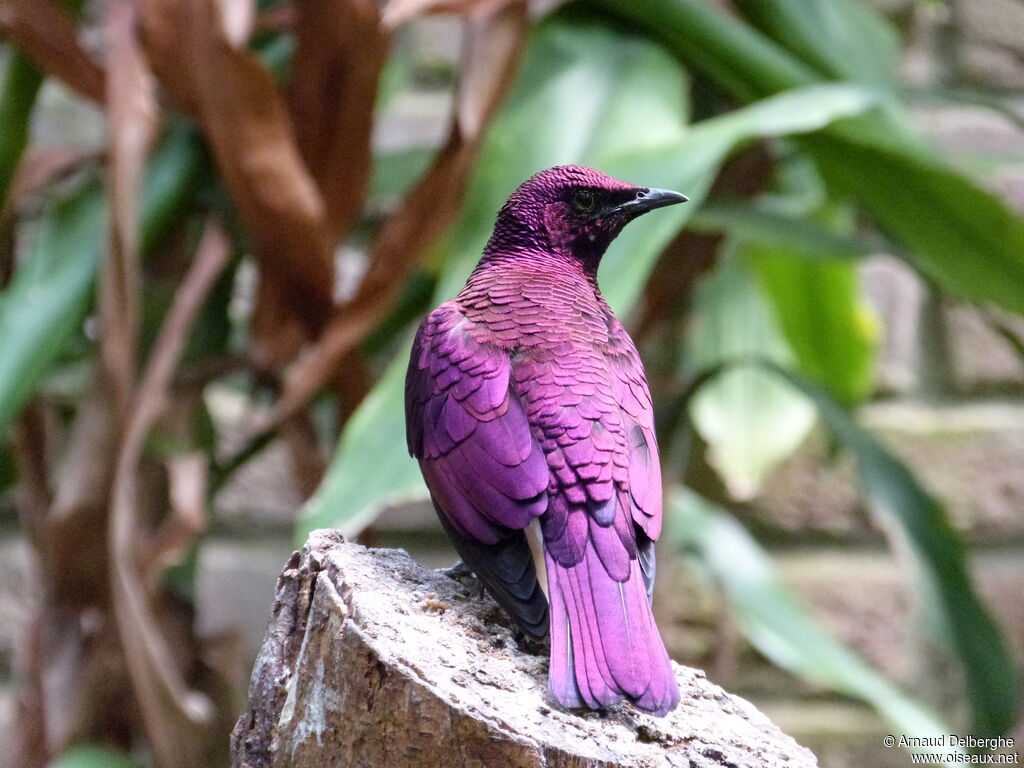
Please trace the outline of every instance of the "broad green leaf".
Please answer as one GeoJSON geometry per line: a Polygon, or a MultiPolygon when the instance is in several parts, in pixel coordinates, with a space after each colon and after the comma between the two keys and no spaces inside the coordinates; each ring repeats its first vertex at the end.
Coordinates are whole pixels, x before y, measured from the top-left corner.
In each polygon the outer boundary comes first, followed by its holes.
{"type": "Polygon", "coordinates": [[[89,304],[92,284],[99,256],[99,245],[104,231],[106,206],[99,183],[94,181],[85,184],[70,197],[52,206],[43,219],[32,250],[19,266],[10,284],[0,297],[0,337],[3,341],[3,352],[0,356],[0,435],[16,417],[50,364],[60,352],[63,341],[80,323],[89,304]]]}
{"type": "Polygon", "coordinates": [[[746,247],[748,262],[769,302],[771,310],[802,372],[825,387],[844,403],[859,402],[870,394],[873,381],[874,353],[879,333],[877,319],[862,294],[856,265],[837,261],[825,262],[803,251],[757,245],[748,241],[746,247]]]}
{"type": "Polygon", "coordinates": [[[1024,313],[1024,219],[1010,212],[1001,200],[969,183],[964,177],[933,160],[857,141],[821,136],[800,138],[800,143],[815,158],[830,188],[858,201],[888,233],[911,249],[914,266],[950,294],[974,302],[992,302],[1017,313],[1024,313]]]}
{"type": "MultiPolygon", "coordinates": [[[[725,157],[739,144],[759,136],[816,130],[836,118],[861,112],[873,103],[874,92],[860,87],[824,86],[782,95],[731,114],[686,129],[685,80],[676,62],[659,46],[573,13],[557,15],[539,27],[530,42],[519,81],[490,131],[474,171],[461,218],[438,251],[444,255],[435,303],[453,298],[478,260],[492,228],[496,212],[516,186],[539,169],[562,163],[585,163],[638,183],[679,189],[691,197],[692,203],[658,211],[627,228],[606,254],[599,277],[605,296],[618,313],[627,313],[640,293],[661,250],[678,231],[706,193],[725,157]]],[[[426,493],[414,462],[406,458],[402,418],[390,418],[403,412],[401,380],[406,364],[404,352],[394,361],[372,397],[357,410],[343,432],[341,446],[316,497],[306,507],[297,535],[319,527],[338,527],[353,533],[373,519],[393,493],[404,498],[426,493]],[[373,473],[365,473],[363,459],[373,464],[373,473]],[[370,408],[387,418],[366,415],[370,408]]]]}
{"type": "Polygon", "coordinates": [[[737,0],[737,5],[753,24],[828,78],[883,83],[891,83],[895,80],[901,51],[898,33],[881,12],[862,0],[737,0]]]}
{"type": "Polygon", "coordinates": [[[403,398],[407,360],[400,355],[391,364],[372,392],[363,401],[347,422],[329,472],[315,495],[307,502],[297,523],[296,538],[301,545],[312,530],[327,527],[339,528],[346,537],[353,537],[373,521],[382,510],[391,504],[429,498],[417,462],[409,456],[406,447],[403,398]]]}
{"type": "Polygon", "coordinates": [[[998,628],[973,588],[967,566],[965,547],[940,504],[922,488],[912,473],[851,418],[850,414],[820,387],[789,372],[777,369],[814,401],[823,420],[839,443],[855,455],[860,483],[875,509],[900,527],[918,564],[925,588],[923,592],[932,602],[931,609],[940,619],[941,637],[954,657],[963,667],[973,718],[972,733],[978,736],[995,736],[1006,732],[1017,717],[1018,697],[1015,668],[998,628]]]}
{"type": "Polygon", "coordinates": [[[639,296],[660,253],[703,202],[722,163],[738,147],[757,138],[783,136],[816,131],[843,117],[862,113],[877,103],[877,94],[873,89],[842,85],[820,85],[786,92],[725,115],[694,124],[680,140],[659,149],[639,152],[622,151],[604,161],[597,159],[598,167],[620,177],[641,179],[656,178],[658,182],[641,182],[653,186],[665,186],[684,192],[690,199],[690,203],[659,211],[626,228],[609,249],[602,262],[599,278],[605,296],[616,311],[626,314],[639,296]]]}
{"type": "Polygon", "coordinates": [[[910,736],[936,736],[949,733],[949,728],[924,705],[903,693],[875,669],[821,628],[798,599],[774,572],[768,556],[734,518],[687,489],[669,489],[667,497],[667,539],[674,545],[695,556],[699,564],[723,590],[743,634],[754,647],[773,662],[804,679],[866,702],[891,724],[894,731],[910,736]]]}
{"type": "MultiPolygon", "coordinates": [[[[989,301],[1016,312],[1024,312],[1024,221],[999,200],[947,166],[925,142],[908,129],[906,115],[892,99],[883,110],[832,125],[822,133],[800,139],[797,143],[816,161],[831,188],[854,199],[872,214],[882,229],[913,252],[912,265],[935,280],[948,294],[974,302],[989,301]]],[[[819,81],[823,76],[770,38],[711,4],[686,0],[596,0],[599,6],[669,45],[683,59],[694,63],[742,99],[751,99],[819,81]]]]}
{"type": "Polygon", "coordinates": [[[688,229],[701,232],[726,232],[744,241],[775,249],[797,251],[809,259],[832,261],[847,261],[860,259],[880,251],[880,247],[860,237],[840,234],[806,217],[797,217],[738,201],[732,202],[712,199],[705,202],[687,223],[688,229]]]}
{"type": "Polygon", "coordinates": [[[370,186],[370,194],[371,198],[399,199],[429,167],[432,155],[431,149],[426,147],[413,147],[405,149],[375,153],[370,186]]]}
{"type": "Polygon", "coordinates": [[[47,764],[47,768],[139,768],[143,763],[134,756],[101,746],[81,745],[69,749],[47,764]]]}
{"type": "MultiPolygon", "coordinates": [[[[701,386],[690,400],[690,414],[695,427],[708,446],[708,461],[722,477],[731,495],[739,500],[753,497],[772,470],[798,447],[814,423],[814,408],[807,398],[776,374],[751,365],[727,370],[701,386]]],[[[760,355],[786,364],[791,356],[752,274],[734,249],[727,248],[714,272],[699,285],[694,298],[693,320],[684,358],[689,369],[707,370],[730,360],[760,355]]]]}
{"type": "Polygon", "coordinates": [[[815,83],[821,79],[815,70],[763,34],[726,13],[712,3],[692,0],[592,0],[593,5],[645,31],[678,53],[684,60],[695,64],[745,101],[782,91],[815,83]]]}

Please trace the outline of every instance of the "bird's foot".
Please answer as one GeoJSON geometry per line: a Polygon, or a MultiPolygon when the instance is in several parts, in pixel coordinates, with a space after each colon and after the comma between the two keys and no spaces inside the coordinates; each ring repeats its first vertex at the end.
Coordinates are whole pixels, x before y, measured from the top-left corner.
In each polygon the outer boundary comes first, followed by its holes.
{"type": "Polygon", "coordinates": [[[455,580],[460,581],[469,576],[474,575],[464,561],[460,560],[452,566],[448,568],[437,569],[437,572],[455,580]]]}
{"type": "Polygon", "coordinates": [[[438,572],[458,582],[471,591],[477,599],[482,598],[485,594],[483,585],[471,569],[467,566],[465,562],[460,560],[454,565],[448,568],[442,569],[438,569],[438,572]]]}

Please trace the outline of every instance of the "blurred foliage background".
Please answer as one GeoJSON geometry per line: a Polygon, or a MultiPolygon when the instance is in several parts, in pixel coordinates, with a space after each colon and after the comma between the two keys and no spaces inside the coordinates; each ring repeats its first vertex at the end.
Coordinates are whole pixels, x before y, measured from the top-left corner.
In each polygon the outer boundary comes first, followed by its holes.
{"type": "Polygon", "coordinates": [[[325,525],[369,543],[401,544],[431,563],[451,561],[404,440],[402,384],[412,330],[427,310],[456,293],[477,259],[501,202],[527,176],[551,164],[585,163],[635,183],[681,190],[692,200],[626,230],[608,253],[599,276],[608,300],[636,335],[655,396],[668,505],[656,605],[672,654],[754,700],[831,765],[904,765],[907,755],[880,748],[881,734],[1023,734],[1017,692],[1024,650],[1024,478],[1024,99],[1024,5],[1014,0],[599,0],[578,3],[459,0],[0,0],[0,491],[3,635],[5,750],[13,766],[222,765],[284,549],[325,525]],[[982,551],[990,586],[984,600],[967,553],[982,551]]]}

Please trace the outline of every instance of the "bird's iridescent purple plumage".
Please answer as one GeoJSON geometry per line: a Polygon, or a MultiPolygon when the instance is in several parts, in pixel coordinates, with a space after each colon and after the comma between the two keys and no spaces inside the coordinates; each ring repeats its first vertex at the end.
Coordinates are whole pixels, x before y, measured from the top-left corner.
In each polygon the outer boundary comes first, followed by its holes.
{"type": "Polygon", "coordinates": [[[563,166],[540,173],[523,184],[503,207],[483,258],[457,298],[439,306],[423,323],[414,343],[405,392],[410,453],[418,458],[439,515],[461,555],[503,607],[535,636],[548,632],[548,605],[538,584],[524,529],[538,517],[543,538],[550,601],[551,690],[563,706],[603,707],[625,698],[645,710],[664,715],[679,701],[678,687],[649,606],[654,574],[653,542],[660,536],[662,491],[651,400],[638,351],[597,288],[596,272],[603,250],[630,218],[617,213],[613,204],[644,197],[648,190],[620,182],[590,169],[563,166]],[[596,192],[604,207],[588,215],[571,195],[580,188],[596,192]]]}

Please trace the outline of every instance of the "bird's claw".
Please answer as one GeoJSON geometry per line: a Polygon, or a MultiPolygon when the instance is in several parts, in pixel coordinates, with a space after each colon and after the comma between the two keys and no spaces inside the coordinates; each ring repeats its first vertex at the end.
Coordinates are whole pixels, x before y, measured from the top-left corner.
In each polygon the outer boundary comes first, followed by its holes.
{"type": "Polygon", "coordinates": [[[485,593],[483,585],[472,570],[467,566],[465,562],[460,560],[450,568],[438,569],[438,572],[456,581],[475,592],[475,596],[478,600],[483,597],[485,593]]]}

